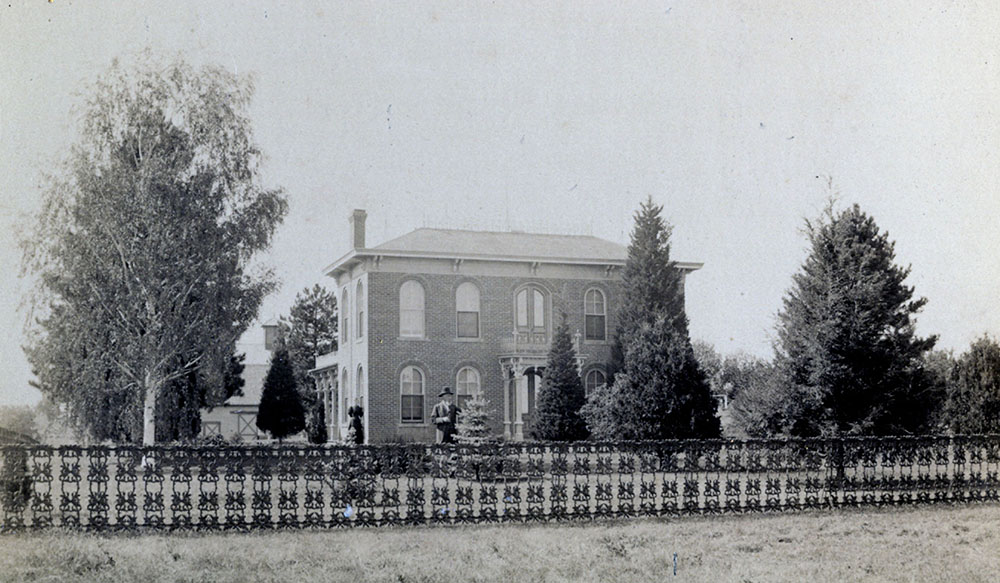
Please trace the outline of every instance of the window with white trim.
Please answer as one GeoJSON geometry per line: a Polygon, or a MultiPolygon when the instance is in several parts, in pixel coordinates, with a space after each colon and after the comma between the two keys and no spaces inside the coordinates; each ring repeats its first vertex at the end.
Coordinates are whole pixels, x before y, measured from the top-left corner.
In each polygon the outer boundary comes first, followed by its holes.
{"type": "Polygon", "coordinates": [[[480,300],[480,293],[478,288],[473,282],[463,282],[456,290],[456,304],[457,338],[478,338],[480,334],[479,328],[480,300]]]}
{"type": "Polygon", "coordinates": [[[355,303],[356,313],[356,335],[360,340],[364,335],[364,323],[365,297],[363,283],[359,280],[357,284],[355,303]]]}
{"type": "Polygon", "coordinates": [[[400,324],[399,333],[401,337],[423,338],[425,333],[425,294],[423,286],[416,280],[408,280],[400,286],[399,299],[399,312],[400,324]]]}
{"type": "Polygon", "coordinates": [[[589,289],[585,295],[585,340],[589,340],[602,341],[606,339],[606,303],[604,293],[597,289],[589,289]]]}
{"type": "Polygon", "coordinates": [[[545,294],[539,287],[529,286],[518,291],[515,297],[516,317],[515,322],[518,332],[544,333],[546,329],[546,307],[545,294]]]}
{"type": "Polygon", "coordinates": [[[480,392],[481,385],[479,372],[474,367],[464,367],[458,371],[455,382],[456,390],[456,404],[459,409],[463,409],[467,401],[468,401],[480,392]]]}
{"type": "Polygon", "coordinates": [[[350,313],[348,305],[348,291],[345,286],[342,291],[340,310],[341,318],[341,327],[340,331],[341,335],[341,345],[346,345],[349,338],[348,330],[349,326],[350,313]]]}
{"type": "Polygon", "coordinates": [[[421,370],[413,366],[408,366],[400,373],[401,423],[421,423],[425,420],[423,414],[424,408],[424,376],[421,370]]]}
{"type": "Polygon", "coordinates": [[[349,374],[346,368],[342,372],[340,384],[338,388],[341,403],[340,407],[339,416],[341,424],[346,424],[348,419],[347,410],[350,406],[349,397],[349,374]]]}

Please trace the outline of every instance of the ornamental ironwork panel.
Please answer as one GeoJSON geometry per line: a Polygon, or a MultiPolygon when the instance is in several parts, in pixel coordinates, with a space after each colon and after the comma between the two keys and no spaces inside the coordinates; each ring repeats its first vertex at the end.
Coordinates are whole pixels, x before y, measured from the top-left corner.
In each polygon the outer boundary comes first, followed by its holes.
{"type": "Polygon", "coordinates": [[[650,442],[500,443],[477,445],[280,446],[164,447],[7,445],[0,447],[0,533],[54,527],[95,530],[170,529],[226,530],[326,528],[418,524],[468,524],[628,517],[789,511],[824,507],[996,502],[1000,497],[1000,435],[767,440],[683,440],[650,442]]]}

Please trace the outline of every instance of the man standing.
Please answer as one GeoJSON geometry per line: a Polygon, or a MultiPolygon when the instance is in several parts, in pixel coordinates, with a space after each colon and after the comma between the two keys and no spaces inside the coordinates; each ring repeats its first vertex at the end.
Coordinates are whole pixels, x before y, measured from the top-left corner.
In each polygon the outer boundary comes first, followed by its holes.
{"type": "Polygon", "coordinates": [[[453,395],[449,387],[445,386],[438,395],[441,399],[434,407],[432,411],[432,420],[437,427],[436,438],[436,443],[454,443],[454,435],[456,431],[456,425],[458,409],[452,402],[453,395]]]}

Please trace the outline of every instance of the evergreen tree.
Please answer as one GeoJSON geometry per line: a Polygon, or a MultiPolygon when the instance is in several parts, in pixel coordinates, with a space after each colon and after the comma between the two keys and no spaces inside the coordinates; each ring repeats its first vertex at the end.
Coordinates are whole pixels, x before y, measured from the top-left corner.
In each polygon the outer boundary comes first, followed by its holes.
{"type": "Polygon", "coordinates": [[[296,387],[294,374],[287,349],[283,346],[279,346],[272,355],[270,366],[265,379],[257,419],[257,427],[280,440],[288,436],[301,432],[305,426],[305,414],[299,393],[296,387]]]}
{"type": "Polygon", "coordinates": [[[968,351],[960,356],[955,365],[950,385],[947,413],[947,420],[953,432],[963,434],[1000,433],[1000,347],[995,340],[986,335],[972,343],[968,351]]]}
{"type": "Polygon", "coordinates": [[[220,378],[213,378],[198,370],[191,370],[186,376],[173,380],[169,388],[161,394],[157,402],[156,429],[156,442],[185,441],[197,438],[201,430],[201,409],[220,405],[233,396],[242,394],[242,388],[245,382],[242,377],[244,354],[231,355],[226,369],[220,378]]]}
{"type": "Polygon", "coordinates": [[[817,223],[806,222],[811,251],[801,270],[793,278],[793,286],[784,299],[779,317],[777,361],[787,393],[784,429],[793,435],[894,434],[921,432],[929,426],[940,397],[929,374],[924,370],[922,355],[932,348],[937,338],[918,338],[914,331],[914,316],[927,301],[913,298],[914,289],[903,284],[911,270],[894,265],[894,244],[857,205],[835,214],[832,204],[817,223]]]}
{"type": "Polygon", "coordinates": [[[465,402],[464,406],[459,412],[456,426],[458,443],[472,445],[481,445],[490,441],[490,433],[488,425],[489,416],[488,409],[489,404],[481,392],[465,402]]]}
{"type": "Polygon", "coordinates": [[[683,297],[683,274],[670,258],[670,226],[661,218],[662,206],[654,205],[650,197],[637,213],[622,279],[622,299],[611,367],[613,375],[608,389],[594,392],[584,410],[588,428],[601,439],[659,439],[671,437],[717,437],[720,431],[715,402],[704,373],[700,369],[690,341],[683,297]]]}
{"type": "Polygon", "coordinates": [[[635,333],[627,346],[624,367],[616,377],[614,384],[609,390],[597,391],[584,410],[588,425],[595,437],[613,440],[651,440],[685,438],[714,438],[719,436],[721,429],[709,383],[697,362],[688,337],[677,329],[674,321],[664,316],[652,324],[644,323],[635,333]]]}
{"type": "Polygon", "coordinates": [[[579,414],[585,400],[583,387],[577,366],[575,353],[564,316],[563,321],[555,330],[546,368],[543,374],[543,389],[538,393],[536,413],[532,432],[535,439],[558,441],[569,441],[587,438],[587,427],[579,414]]]}
{"type": "Polygon", "coordinates": [[[649,196],[634,216],[635,221],[622,277],[622,299],[612,351],[609,384],[613,383],[614,374],[621,369],[629,337],[645,324],[653,324],[660,316],[665,316],[672,327],[687,335],[687,321],[684,309],[683,286],[683,274],[670,259],[670,238],[673,228],[661,217],[662,205],[655,205],[649,196]]]}
{"type": "Polygon", "coordinates": [[[313,380],[308,376],[308,371],[315,368],[316,357],[337,350],[338,314],[336,295],[317,284],[310,288],[306,288],[297,294],[288,318],[282,317],[279,326],[292,362],[298,387],[304,395],[312,395],[313,380]]]}

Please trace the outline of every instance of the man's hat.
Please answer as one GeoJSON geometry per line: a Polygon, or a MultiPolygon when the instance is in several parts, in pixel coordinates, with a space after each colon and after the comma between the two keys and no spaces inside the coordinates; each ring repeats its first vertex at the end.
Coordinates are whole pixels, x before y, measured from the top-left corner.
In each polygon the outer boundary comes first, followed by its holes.
{"type": "Polygon", "coordinates": [[[446,386],[441,390],[441,391],[438,396],[441,397],[448,395],[452,395],[453,394],[450,388],[446,386]]]}

